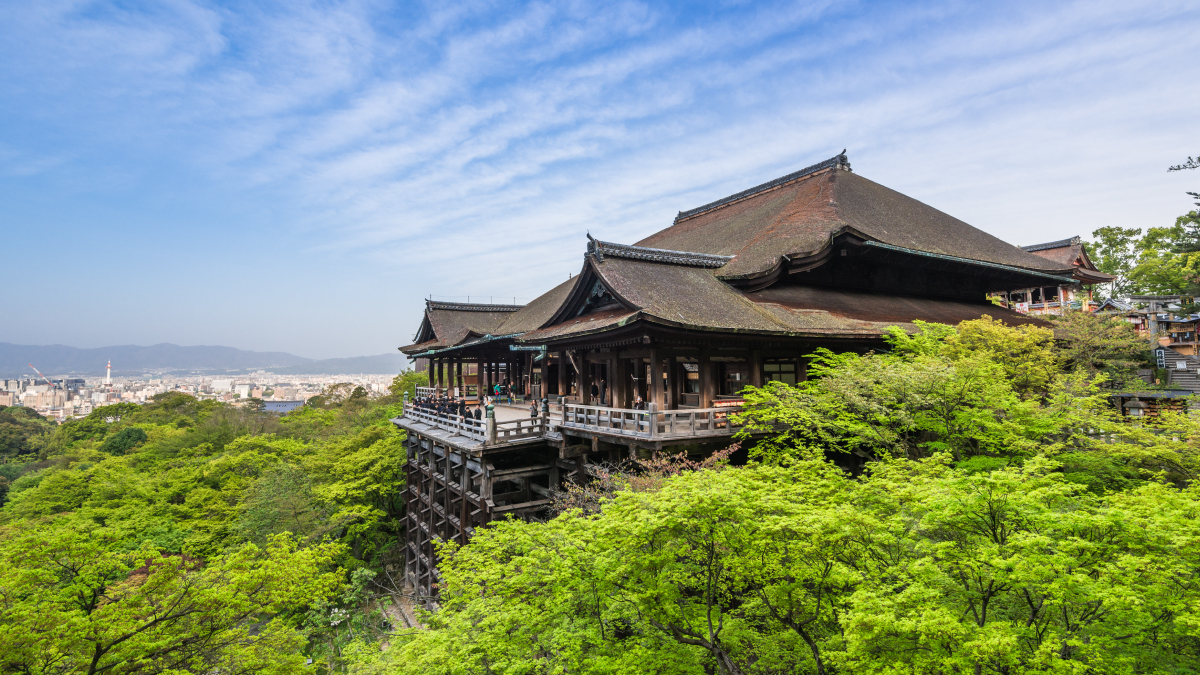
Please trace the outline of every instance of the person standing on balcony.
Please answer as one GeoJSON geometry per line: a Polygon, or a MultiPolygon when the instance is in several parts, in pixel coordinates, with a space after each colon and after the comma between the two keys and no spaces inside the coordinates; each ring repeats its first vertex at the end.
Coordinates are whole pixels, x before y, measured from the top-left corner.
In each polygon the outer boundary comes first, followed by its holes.
{"type": "Polygon", "coordinates": [[[607,385],[606,380],[602,378],[599,384],[599,401],[601,406],[608,405],[606,402],[607,390],[607,385]]]}
{"type": "Polygon", "coordinates": [[[591,403],[597,401],[599,396],[600,390],[596,382],[591,383],[591,392],[590,390],[591,398],[591,403]]]}
{"type": "Polygon", "coordinates": [[[482,406],[477,405],[474,411],[473,415],[475,420],[478,421],[482,419],[482,409],[481,411],[482,406]]]}
{"type": "Polygon", "coordinates": [[[531,418],[537,418],[539,414],[538,410],[537,401],[532,401],[529,408],[531,418]]]}

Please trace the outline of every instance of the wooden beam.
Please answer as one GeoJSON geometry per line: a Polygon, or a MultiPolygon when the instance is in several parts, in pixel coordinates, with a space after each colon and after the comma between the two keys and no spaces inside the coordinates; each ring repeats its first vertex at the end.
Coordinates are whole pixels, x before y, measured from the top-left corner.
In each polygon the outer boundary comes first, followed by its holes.
{"type": "Polygon", "coordinates": [[[515,477],[523,477],[545,473],[553,467],[553,464],[541,464],[522,468],[501,470],[492,472],[491,476],[495,481],[510,480],[515,477]]]}
{"type": "Polygon", "coordinates": [[[551,504],[553,500],[547,499],[543,499],[517,504],[495,507],[492,512],[496,513],[501,513],[511,511],[537,508],[551,504]]]}

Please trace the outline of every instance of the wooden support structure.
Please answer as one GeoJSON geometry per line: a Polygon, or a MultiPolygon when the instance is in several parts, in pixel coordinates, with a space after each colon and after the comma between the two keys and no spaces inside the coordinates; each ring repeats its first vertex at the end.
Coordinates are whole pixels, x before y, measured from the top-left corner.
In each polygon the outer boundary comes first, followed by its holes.
{"type": "Polygon", "coordinates": [[[562,474],[558,466],[558,451],[542,442],[524,443],[511,450],[496,449],[487,451],[456,445],[434,435],[416,430],[419,423],[402,418],[393,421],[406,430],[407,470],[405,533],[405,578],[418,594],[418,602],[430,609],[435,608],[439,589],[436,545],[438,540],[466,544],[476,529],[502,514],[512,514],[527,520],[542,520],[549,517],[550,494],[561,487],[562,474]]]}

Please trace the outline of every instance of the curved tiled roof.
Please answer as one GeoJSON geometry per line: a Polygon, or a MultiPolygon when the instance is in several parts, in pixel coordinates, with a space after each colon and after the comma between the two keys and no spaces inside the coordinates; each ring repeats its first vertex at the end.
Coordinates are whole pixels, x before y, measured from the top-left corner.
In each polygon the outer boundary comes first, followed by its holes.
{"type": "Polygon", "coordinates": [[[606,259],[600,262],[590,257],[583,279],[589,269],[625,306],[576,316],[521,336],[519,341],[532,343],[579,337],[620,328],[638,320],[695,330],[766,335],[878,338],[892,325],[915,331],[915,320],[952,324],[989,315],[1012,325],[1047,325],[1041,320],[982,301],[975,302],[947,299],[932,299],[784,283],[761,291],[745,293],[715,278],[713,270],[622,259],[606,259]]]}
{"type": "Polygon", "coordinates": [[[400,352],[411,355],[436,348],[443,348],[459,344],[472,336],[478,336],[494,333],[501,324],[524,306],[518,305],[502,305],[438,302],[428,300],[424,319],[416,337],[417,342],[400,348],[400,352]]]}
{"type": "Polygon", "coordinates": [[[551,318],[579,280],[576,275],[540,296],[518,311],[509,316],[497,329],[495,335],[511,335],[524,333],[541,327],[551,318]]]}
{"type": "Polygon", "coordinates": [[[1058,241],[1020,247],[1024,250],[1063,266],[1073,268],[1073,274],[1076,279],[1086,284],[1104,283],[1114,280],[1113,276],[1098,270],[1092,262],[1086,251],[1085,245],[1080,237],[1077,236],[1058,241]]]}
{"type": "Polygon", "coordinates": [[[635,245],[735,257],[717,273],[724,279],[753,278],[776,268],[782,259],[809,255],[827,246],[833,236],[844,231],[854,231],[864,237],[898,247],[1050,273],[1066,272],[1067,267],[1023,250],[921,202],[846,170],[841,164],[835,164],[780,183],[773,182],[746,197],[720,201],[691,217],[686,212],[671,226],[640,241],[635,245]]]}

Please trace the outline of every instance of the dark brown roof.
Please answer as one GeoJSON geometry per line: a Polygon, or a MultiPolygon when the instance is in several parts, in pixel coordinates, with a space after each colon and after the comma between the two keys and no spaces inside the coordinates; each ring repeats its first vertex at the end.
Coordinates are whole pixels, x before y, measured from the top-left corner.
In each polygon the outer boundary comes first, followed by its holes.
{"type": "Polygon", "coordinates": [[[1079,281],[1090,284],[1099,283],[1105,283],[1114,280],[1113,276],[1098,270],[1092,262],[1086,251],[1085,245],[1080,237],[1077,236],[1059,241],[1020,247],[1024,250],[1062,266],[1074,268],[1073,275],[1079,281]]]}
{"type": "Polygon", "coordinates": [[[705,268],[644,262],[626,259],[607,258],[602,262],[594,263],[594,268],[603,282],[618,298],[647,315],[663,322],[713,330],[742,331],[775,331],[781,328],[737,290],[715,277],[713,271],[705,268]]]}
{"type": "Polygon", "coordinates": [[[641,312],[624,309],[616,309],[588,314],[574,318],[524,334],[518,340],[522,342],[535,344],[567,336],[580,336],[627,324],[636,318],[641,312]]]}
{"type": "Polygon", "coordinates": [[[521,342],[537,343],[613,330],[638,320],[696,330],[747,334],[869,338],[880,337],[890,325],[915,330],[914,320],[952,324],[989,315],[1012,325],[1046,325],[1044,321],[988,303],[908,297],[785,284],[746,294],[714,277],[714,270],[617,258],[598,261],[590,256],[580,277],[583,283],[601,282],[626,306],[571,318],[521,336],[521,342]]]}
{"type": "Polygon", "coordinates": [[[758,276],[776,267],[784,255],[790,258],[811,254],[828,245],[833,235],[846,231],[856,232],[867,239],[914,250],[1046,272],[1063,272],[1065,267],[1012,245],[914,199],[862,177],[837,164],[773,185],[744,196],[680,215],[670,227],[637,242],[637,246],[731,256],[735,258],[716,273],[726,279],[758,276]]]}
{"type": "Polygon", "coordinates": [[[525,333],[538,328],[545,324],[554,314],[578,281],[579,277],[575,276],[562,283],[540,296],[518,311],[508,316],[502,324],[496,329],[495,335],[512,335],[525,333]]]}
{"type": "Polygon", "coordinates": [[[456,345],[473,336],[480,336],[494,333],[504,321],[523,307],[519,305],[501,305],[439,302],[427,301],[425,317],[416,337],[417,343],[400,348],[400,352],[411,355],[433,348],[443,348],[456,345]]]}

